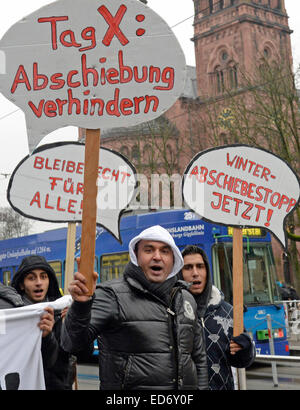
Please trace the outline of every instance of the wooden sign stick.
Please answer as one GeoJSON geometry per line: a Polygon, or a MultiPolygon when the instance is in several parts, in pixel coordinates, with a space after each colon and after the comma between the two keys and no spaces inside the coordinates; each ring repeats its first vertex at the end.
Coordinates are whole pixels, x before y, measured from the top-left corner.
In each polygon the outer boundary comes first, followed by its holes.
{"type": "Polygon", "coordinates": [[[95,255],[96,225],[97,211],[97,183],[99,163],[100,141],[100,129],[94,130],[86,129],[85,156],[84,179],[83,209],[82,218],[81,248],[80,265],[80,272],[87,278],[87,286],[89,290],[89,294],[93,295],[93,278],[95,255]]]}
{"type": "Polygon", "coordinates": [[[243,236],[241,228],[233,228],[233,323],[234,327],[233,336],[237,336],[242,333],[244,329],[243,320],[243,236]]]}
{"type": "MultiPolygon", "coordinates": [[[[237,336],[241,334],[244,330],[243,317],[243,234],[241,228],[233,228],[233,328],[233,336],[237,336]]],[[[246,378],[245,369],[236,369],[237,382],[238,390],[246,390],[246,378]]]]}
{"type": "MultiPolygon", "coordinates": [[[[64,294],[69,294],[68,287],[73,278],[74,272],[75,253],[76,235],[76,222],[69,222],[68,225],[67,235],[66,258],[65,269],[64,290],[64,294]]],[[[78,128],[78,140],[80,141],[85,135],[85,129],[78,128]]]]}
{"type": "Polygon", "coordinates": [[[68,287],[73,278],[74,272],[74,260],[75,254],[76,232],[76,222],[69,222],[68,224],[67,237],[66,258],[65,272],[64,285],[64,295],[69,294],[68,287]]]}

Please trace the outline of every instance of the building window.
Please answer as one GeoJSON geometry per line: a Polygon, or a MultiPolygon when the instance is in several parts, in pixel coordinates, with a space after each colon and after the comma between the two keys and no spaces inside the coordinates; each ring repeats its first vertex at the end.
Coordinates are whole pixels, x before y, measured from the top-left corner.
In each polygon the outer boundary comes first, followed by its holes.
{"type": "Polygon", "coordinates": [[[232,66],[230,67],[229,68],[229,78],[230,88],[233,89],[238,87],[238,79],[237,68],[236,66],[232,66]]]}
{"type": "Polygon", "coordinates": [[[226,61],[228,58],[228,53],[225,51],[223,51],[221,55],[221,59],[224,61],[226,61]]]}
{"type": "Polygon", "coordinates": [[[264,57],[264,58],[269,59],[271,55],[271,53],[268,47],[265,47],[263,51],[264,57]]]}
{"type": "Polygon", "coordinates": [[[140,159],[140,155],[139,148],[136,144],[134,147],[133,145],[132,152],[132,160],[138,161],[140,159]]]}
{"type": "Polygon", "coordinates": [[[225,133],[221,133],[219,139],[220,139],[220,143],[224,145],[228,145],[229,143],[229,141],[227,135],[225,133]]]}
{"type": "Polygon", "coordinates": [[[143,152],[143,158],[146,165],[150,165],[152,163],[153,159],[153,151],[150,144],[146,144],[144,147],[143,152]]]}
{"type": "Polygon", "coordinates": [[[122,146],[120,150],[121,154],[128,158],[129,158],[129,148],[126,146],[122,146]]]}
{"type": "Polygon", "coordinates": [[[219,94],[224,92],[225,85],[224,80],[224,74],[223,70],[219,69],[217,69],[216,72],[217,91],[218,95],[219,94]]]}
{"type": "Polygon", "coordinates": [[[169,163],[172,163],[173,161],[173,152],[172,148],[170,144],[167,144],[166,149],[166,156],[169,163]]]}

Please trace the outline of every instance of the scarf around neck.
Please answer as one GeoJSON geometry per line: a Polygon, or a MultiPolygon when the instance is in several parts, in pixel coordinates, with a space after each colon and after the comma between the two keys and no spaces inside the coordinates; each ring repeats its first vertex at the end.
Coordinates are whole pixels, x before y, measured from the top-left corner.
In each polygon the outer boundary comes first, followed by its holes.
{"type": "Polygon", "coordinates": [[[143,271],[140,267],[135,265],[131,262],[129,262],[125,269],[124,278],[131,278],[135,280],[140,283],[143,287],[156,296],[165,303],[169,305],[171,297],[171,292],[177,280],[176,275],[160,283],[150,282],[146,277],[143,271]]]}

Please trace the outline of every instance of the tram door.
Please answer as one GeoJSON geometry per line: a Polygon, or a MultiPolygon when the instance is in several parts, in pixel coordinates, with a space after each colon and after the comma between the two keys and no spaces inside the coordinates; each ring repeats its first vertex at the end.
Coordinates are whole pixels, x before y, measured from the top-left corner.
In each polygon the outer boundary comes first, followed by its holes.
{"type": "Polygon", "coordinates": [[[17,267],[13,266],[15,267],[6,267],[0,268],[0,280],[3,284],[8,286],[11,282],[14,274],[15,274],[17,267]]]}

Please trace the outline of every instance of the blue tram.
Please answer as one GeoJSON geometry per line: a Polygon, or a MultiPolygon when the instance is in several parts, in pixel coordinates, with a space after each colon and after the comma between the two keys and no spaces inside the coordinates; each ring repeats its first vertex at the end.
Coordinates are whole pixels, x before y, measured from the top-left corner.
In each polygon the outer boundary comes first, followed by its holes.
{"type": "MultiPolygon", "coordinates": [[[[129,260],[128,247],[129,241],[143,230],[152,225],[160,225],[168,230],[181,250],[188,244],[194,244],[204,249],[210,262],[213,283],[223,292],[227,301],[232,303],[232,228],[211,223],[205,221],[192,211],[186,210],[172,210],[168,211],[153,212],[134,215],[122,216],[120,223],[120,235],[122,243],[118,242],[111,234],[101,227],[97,228],[97,233],[95,259],[95,268],[99,275],[99,281],[106,281],[122,275],[125,266],[129,260]]],[[[289,350],[285,325],[285,315],[284,308],[280,300],[279,291],[276,284],[277,278],[271,243],[270,233],[263,228],[245,228],[243,232],[244,254],[244,269],[243,273],[244,289],[244,325],[246,329],[252,336],[259,354],[270,354],[266,315],[271,315],[276,355],[289,355],[289,350]]],[[[60,286],[64,288],[64,279],[67,233],[67,228],[61,228],[18,238],[0,241],[0,280],[5,284],[9,284],[17,268],[23,257],[34,254],[42,255],[49,261],[56,273],[60,286]]],[[[80,242],[81,228],[78,224],[76,233],[78,248],[76,253],[80,254],[80,242]]]]}

